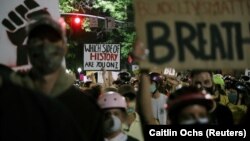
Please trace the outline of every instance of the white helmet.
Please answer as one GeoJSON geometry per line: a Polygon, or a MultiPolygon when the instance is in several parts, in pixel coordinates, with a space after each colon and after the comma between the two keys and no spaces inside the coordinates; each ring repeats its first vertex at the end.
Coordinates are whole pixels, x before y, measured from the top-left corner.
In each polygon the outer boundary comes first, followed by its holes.
{"type": "Polygon", "coordinates": [[[112,108],[122,108],[126,109],[127,107],[127,106],[126,102],[125,97],[121,96],[119,93],[111,91],[104,93],[103,95],[99,97],[98,102],[99,106],[103,109],[112,108]]]}

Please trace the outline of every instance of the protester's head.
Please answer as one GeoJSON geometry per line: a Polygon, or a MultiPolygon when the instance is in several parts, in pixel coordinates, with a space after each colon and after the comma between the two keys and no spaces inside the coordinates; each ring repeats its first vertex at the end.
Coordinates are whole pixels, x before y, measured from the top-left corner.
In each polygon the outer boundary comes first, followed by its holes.
{"type": "Polygon", "coordinates": [[[160,74],[155,72],[153,72],[149,73],[149,75],[151,84],[150,87],[150,91],[153,95],[154,94],[158,91],[159,85],[160,87],[161,78],[160,74]]]}
{"type": "Polygon", "coordinates": [[[63,58],[67,51],[66,45],[65,32],[61,23],[58,22],[53,19],[49,16],[45,15],[44,16],[40,16],[31,21],[27,27],[28,36],[27,47],[28,45],[28,50],[30,61],[34,69],[42,75],[46,75],[54,72],[59,68],[61,67],[62,62],[63,58]]]}
{"type": "Polygon", "coordinates": [[[114,86],[109,86],[111,87],[107,87],[104,89],[104,93],[112,91],[114,92],[118,92],[118,89],[114,86]]]}
{"type": "Polygon", "coordinates": [[[123,71],[119,73],[118,76],[117,81],[116,79],[115,84],[119,86],[125,84],[129,84],[130,83],[131,75],[129,72],[123,71]]]}
{"type": "Polygon", "coordinates": [[[105,113],[109,113],[118,117],[122,121],[124,121],[125,114],[126,112],[127,106],[126,102],[125,97],[121,96],[119,93],[110,91],[105,93],[101,96],[100,96],[98,100],[98,104],[100,105],[101,109],[103,109],[105,113]]]}
{"type": "Polygon", "coordinates": [[[126,116],[127,116],[126,112],[127,106],[126,102],[125,97],[121,96],[119,93],[110,91],[110,92],[105,93],[99,97],[98,102],[98,103],[100,107],[104,112],[104,129],[105,133],[109,134],[115,132],[119,131],[121,130],[122,122],[123,124],[126,120],[126,116]]]}
{"type": "Polygon", "coordinates": [[[136,78],[131,78],[131,82],[130,82],[133,87],[135,92],[138,92],[139,90],[139,80],[136,78]]]}
{"type": "Polygon", "coordinates": [[[167,85],[167,76],[165,75],[160,75],[161,81],[161,85],[163,86],[167,85]]]}
{"type": "Polygon", "coordinates": [[[127,104],[128,108],[127,106],[127,113],[134,113],[136,110],[136,94],[134,90],[133,86],[132,86],[128,84],[123,84],[125,85],[121,85],[118,90],[118,94],[119,93],[123,96],[125,97],[127,104]]]}
{"type": "Polygon", "coordinates": [[[171,124],[208,124],[209,122],[209,116],[210,112],[214,110],[215,106],[215,102],[212,98],[211,95],[202,90],[192,86],[185,86],[181,88],[180,88],[170,95],[167,103],[167,107],[169,119],[171,124]]]}
{"type": "Polygon", "coordinates": [[[215,86],[213,82],[212,73],[211,71],[205,70],[193,70],[191,73],[191,78],[192,80],[191,85],[195,86],[200,85],[208,92],[213,95],[215,90],[215,86]]]}
{"type": "Polygon", "coordinates": [[[121,85],[118,89],[118,93],[119,93],[126,98],[128,98],[129,101],[131,101],[135,100],[136,94],[134,89],[132,85],[128,84],[125,84],[121,85]]]}

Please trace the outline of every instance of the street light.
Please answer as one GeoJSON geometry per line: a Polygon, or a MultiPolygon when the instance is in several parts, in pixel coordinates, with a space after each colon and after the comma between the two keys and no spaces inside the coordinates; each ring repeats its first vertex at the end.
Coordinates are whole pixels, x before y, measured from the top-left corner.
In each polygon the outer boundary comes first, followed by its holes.
{"type": "Polygon", "coordinates": [[[80,24],[81,20],[79,17],[76,17],[74,20],[75,24],[80,24]]]}
{"type": "Polygon", "coordinates": [[[81,73],[82,69],[79,67],[77,70],[79,74],[81,73]]]}
{"type": "Polygon", "coordinates": [[[81,80],[81,74],[82,70],[80,66],[77,70],[78,72],[80,82],[81,80]]]}

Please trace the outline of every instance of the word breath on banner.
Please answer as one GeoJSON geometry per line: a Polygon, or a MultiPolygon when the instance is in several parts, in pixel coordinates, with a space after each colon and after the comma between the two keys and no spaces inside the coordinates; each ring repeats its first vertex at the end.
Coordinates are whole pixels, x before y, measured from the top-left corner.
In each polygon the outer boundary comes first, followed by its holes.
{"type": "Polygon", "coordinates": [[[103,67],[106,70],[120,70],[120,45],[118,44],[85,44],[84,47],[84,61],[83,67],[84,65],[84,70],[102,70],[103,67]]]}
{"type": "Polygon", "coordinates": [[[250,0],[156,0],[152,1],[144,0],[135,0],[134,4],[136,13],[136,27],[139,39],[144,43],[145,47],[149,52],[147,59],[141,63],[141,67],[151,67],[155,65],[160,66],[163,68],[166,66],[178,69],[211,68],[216,69],[216,68],[239,69],[248,68],[250,65],[250,16],[250,0]]]}

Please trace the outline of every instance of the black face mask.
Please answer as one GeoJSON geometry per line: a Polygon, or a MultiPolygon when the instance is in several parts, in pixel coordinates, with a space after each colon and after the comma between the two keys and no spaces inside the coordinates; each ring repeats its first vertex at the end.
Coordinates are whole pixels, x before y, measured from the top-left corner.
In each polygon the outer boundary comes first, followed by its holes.
{"type": "Polygon", "coordinates": [[[58,69],[61,65],[63,58],[64,51],[62,47],[55,46],[54,44],[50,43],[45,43],[41,41],[38,40],[34,40],[28,44],[29,49],[29,53],[30,61],[33,67],[36,71],[38,73],[41,75],[46,75],[51,73],[58,69]]]}
{"type": "Polygon", "coordinates": [[[214,87],[213,86],[211,87],[204,87],[206,91],[212,95],[214,95],[214,87]]]}

